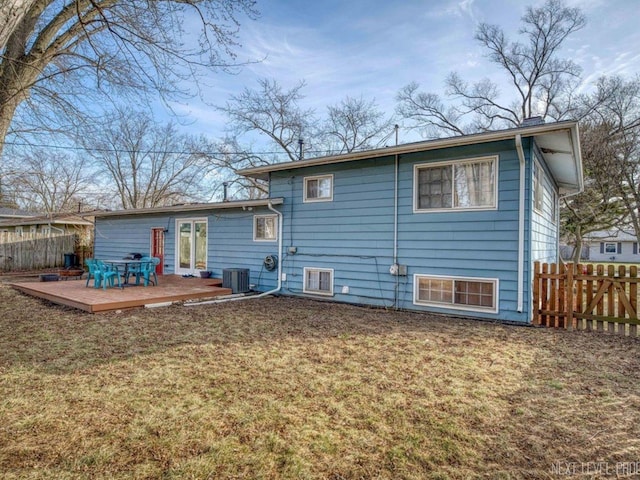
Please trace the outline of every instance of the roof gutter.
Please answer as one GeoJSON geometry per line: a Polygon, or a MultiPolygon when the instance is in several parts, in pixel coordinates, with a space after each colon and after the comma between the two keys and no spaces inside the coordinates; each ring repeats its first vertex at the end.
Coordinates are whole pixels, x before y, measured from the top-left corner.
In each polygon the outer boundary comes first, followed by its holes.
{"type": "Polygon", "coordinates": [[[223,303],[234,301],[248,300],[260,298],[274,294],[280,291],[282,286],[282,277],[283,231],[283,214],[274,208],[271,202],[269,202],[266,207],[277,215],[278,215],[278,251],[277,274],[277,286],[272,290],[255,295],[228,298],[189,303],[183,304],[186,306],[193,306],[223,303]]]}
{"type": "Polygon", "coordinates": [[[412,143],[391,147],[355,152],[333,156],[321,157],[293,162],[286,162],[265,166],[243,169],[238,171],[239,175],[265,179],[269,172],[340,163],[363,159],[367,159],[426,151],[436,149],[505,140],[512,140],[516,131],[518,136],[533,136],[565,130],[574,130],[575,121],[565,121],[552,124],[545,124],[506,130],[495,131],[412,143]]]}
{"type": "Polygon", "coordinates": [[[522,138],[520,133],[515,136],[515,144],[519,162],[519,200],[518,223],[518,257],[517,290],[517,311],[522,314],[523,311],[524,270],[524,244],[525,222],[525,158],[522,143],[522,138]]]}
{"type": "Polygon", "coordinates": [[[284,198],[273,198],[269,199],[248,200],[211,203],[203,203],[176,205],[165,207],[157,207],[134,209],[110,211],[101,211],[83,212],[82,217],[92,216],[98,218],[102,217],[136,215],[174,213],[180,213],[213,210],[238,208],[259,207],[268,206],[268,204],[279,205],[284,202],[284,198]]]}

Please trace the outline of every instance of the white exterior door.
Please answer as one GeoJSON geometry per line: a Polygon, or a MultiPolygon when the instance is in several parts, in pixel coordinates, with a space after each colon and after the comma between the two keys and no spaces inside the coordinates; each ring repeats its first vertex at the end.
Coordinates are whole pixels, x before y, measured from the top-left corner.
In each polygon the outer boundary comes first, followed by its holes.
{"type": "Polygon", "coordinates": [[[176,222],[176,261],[175,272],[178,274],[199,274],[199,271],[207,270],[207,250],[208,246],[207,239],[207,219],[178,219],[176,222]]]}

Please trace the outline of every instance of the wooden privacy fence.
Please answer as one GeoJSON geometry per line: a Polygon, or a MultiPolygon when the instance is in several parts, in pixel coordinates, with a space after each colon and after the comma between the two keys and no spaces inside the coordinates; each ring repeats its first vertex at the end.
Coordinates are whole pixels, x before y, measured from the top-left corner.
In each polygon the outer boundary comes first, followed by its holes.
{"type": "Polygon", "coordinates": [[[535,261],[533,290],[534,312],[533,324],[551,327],[604,331],[637,337],[640,322],[638,318],[638,266],[589,265],[573,264],[543,264],[535,261]]]}
{"type": "Polygon", "coordinates": [[[9,242],[0,242],[0,272],[34,270],[59,267],[64,266],[64,253],[74,253],[76,246],[76,234],[52,236],[30,235],[25,235],[18,239],[16,238],[9,242]]]}

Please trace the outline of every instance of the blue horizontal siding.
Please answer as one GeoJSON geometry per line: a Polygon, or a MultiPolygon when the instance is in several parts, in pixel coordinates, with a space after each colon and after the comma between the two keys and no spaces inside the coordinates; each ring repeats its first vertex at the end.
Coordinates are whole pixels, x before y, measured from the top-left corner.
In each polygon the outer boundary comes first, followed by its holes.
{"type": "Polygon", "coordinates": [[[303,295],[303,267],[334,268],[334,300],[390,306],[455,314],[526,321],[529,315],[516,312],[517,286],[519,176],[519,163],[513,141],[488,144],[402,155],[399,162],[398,215],[398,260],[408,268],[408,277],[393,277],[388,270],[393,261],[394,171],[394,157],[389,157],[288,171],[272,172],[270,188],[272,197],[285,197],[285,204],[280,207],[285,216],[284,235],[285,249],[294,245],[299,253],[283,258],[283,270],[287,276],[283,286],[285,293],[303,295]],[[499,154],[498,173],[498,208],[493,210],[426,213],[413,213],[413,185],[414,165],[418,164],[499,154]],[[469,312],[453,309],[418,306],[413,304],[413,274],[490,278],[500,279],[499,314],[469,312]],[[328,173],[334,174],[333,202],[303,203],[303,177],[328,173]],[[341,294],[343,285],[349,287],[349,294],[341,294]]]}
{"type": "Polygon", "coordinates": [[[207,211],[203,212],[171,215],[131,215],[112,217],[96,218],[95,253],[96,258],[120,258],[132,252],[139,252],[147,256],[150,251],[150,230],[154,227],[166,227],[164,274],[175,274],[176,254],[176,220],[207,219],[208,256],[207,267],[215,278],[221,278],[223,268],[248,268],[250,272],[250,282],[257,290],[266,291],[275,288],[277,281],[277,273],[264,270],[263,263],[265,255],[278,255],[278,242],[253,242],[253,215],[273,213],[265,208],[258,208],[250,212],[239,210],[207,211]]]}

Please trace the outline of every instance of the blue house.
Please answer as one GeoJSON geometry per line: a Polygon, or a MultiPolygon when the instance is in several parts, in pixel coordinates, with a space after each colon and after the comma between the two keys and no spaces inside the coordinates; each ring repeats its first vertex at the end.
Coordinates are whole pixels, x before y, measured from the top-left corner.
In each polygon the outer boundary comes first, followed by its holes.
{"type": "Polygon", "coordinates": [[[95,251],[97,257],[115,257],[138,251],[163,257],[163,273],[194,273],[205,269],[220,277],[224,268],[249,268],[250,282],[256,290],[352,303],[505,320],[528,322],[532,316],[532,266],[535,261],[554,262],[558,259],[559,198],[582,191],[582,169],[577,122],[558,122],[408,144],[355,153],[283,163],[243,170],[241,174],[269,182],[269,199],[97,213],[95,251]]]}

